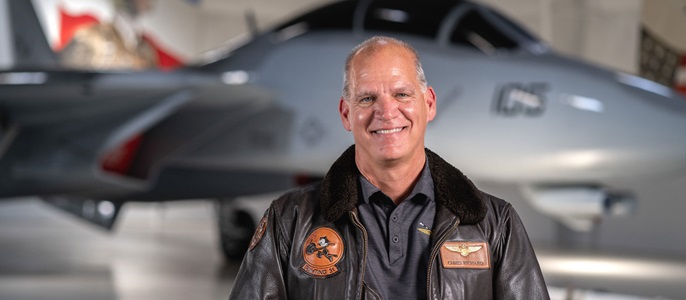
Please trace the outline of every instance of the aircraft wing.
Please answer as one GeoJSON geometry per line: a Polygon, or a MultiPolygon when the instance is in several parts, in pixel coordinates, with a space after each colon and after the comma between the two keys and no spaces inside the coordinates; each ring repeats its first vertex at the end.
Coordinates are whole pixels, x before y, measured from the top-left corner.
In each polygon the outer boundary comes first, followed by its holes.
{"type": "Polygon", "coordinates": [[[155,179],[150,169],[158,168],[165,158],[173,157],[176,152],[197,141],[196,135],[216,127],[228,118],[239,119],[238,114],[243,118],[269,110],[269,94],[255,87],[225,84],[213,76],[204,76],[181,71],[172,73],[154,72],[126,73],[48,72],[0,72],[0,109],[4,119],[0,137],[0,173],[3,179],[0,183],[0,197],[43,194],[70,193],[97,195],[127,195],[144,192],[153,186],[155,179]],[[146,149],[148,158],[138,157],[138,149],[146,149]],[[170,118],[183,121],[170,124],[163,122],[170,118]],[[187,140],[171,139],[174,135],[186,136],[187,140]],[[155,129],[158,124],[166,124],[163,130],[155,129]],[[145,139],[155,140],[155,144],[146,143],[145,139]],[[202,110],[214,114],[201,114],[202,110]]]}
{"type": "Polygon", "coordinates": [[[160,200],[241,195],[284,188],[292,186],[291,173],[255,168],[244,157],[263,158],[282,151],[288,144],[286,131],[290,130],[292,112],[273,104],[271,92],[246,82],[237,82],[230,72],[209,72],[194,68],[184,68],[169,72],[154,71],[134,72],[102,72],[69,70],[62,66],[50,47],[31,1],[9,0],[0,3],[0,54],[0,80],[0,198],[28,195],[61,195],[112,200],[119,203],[128,200],[160,200]],[[263,180],[252,182],[258,177],[263,180]]]}

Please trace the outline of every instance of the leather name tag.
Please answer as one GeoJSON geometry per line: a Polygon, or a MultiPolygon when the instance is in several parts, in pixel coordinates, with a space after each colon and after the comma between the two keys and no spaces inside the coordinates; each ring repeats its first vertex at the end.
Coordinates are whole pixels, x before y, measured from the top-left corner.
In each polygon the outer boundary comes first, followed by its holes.
{"type": "Polygon", "coordinates": [[[440,249],[441,260],[444,268],[455,268],[478,269],[490,269],[490,253],[488,247],[488,243],[484,242],[454,241],[452,242],[445,242],[440,249]]]}

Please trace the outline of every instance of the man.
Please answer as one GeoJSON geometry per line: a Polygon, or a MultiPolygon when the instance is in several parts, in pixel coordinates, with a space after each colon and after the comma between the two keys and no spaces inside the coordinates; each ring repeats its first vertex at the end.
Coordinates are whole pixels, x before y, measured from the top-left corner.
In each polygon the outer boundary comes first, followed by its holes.
{"type": "Polygon", "coordinates": [[[343,127],[352,132],[355,142],[332,166],[322,183],[291,192],[274,201],[259,225],[234,284],[230,299],[549,299],[546,287],[535,256],[522,224],[514,210],[508,203],[480,191],[459,171],[423,146],[427,123],[436,115],[436,96],[432,88],[428,87],[416,52],[408,44],[386,37],[373,37],[353,49],[346,62],[343,96],[338,104],[343,127]]]}

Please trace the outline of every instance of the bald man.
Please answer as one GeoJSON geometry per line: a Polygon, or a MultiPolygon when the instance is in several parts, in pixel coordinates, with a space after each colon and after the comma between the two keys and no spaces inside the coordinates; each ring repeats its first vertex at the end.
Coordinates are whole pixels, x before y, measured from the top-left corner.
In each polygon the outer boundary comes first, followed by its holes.
{"type": "Polygon", "coordinates": [[[289,193],[274,201],[259,224],[235,281],[230,299],[550,299],[535,255],[520,219],[509,203],[478,190],[461,172],[424,146],[425,127],[436,115],[436,93],[427,83],[416,51],[406,43],[389,37],[373,37],[354,48],[346,59],[343,94],[338,107],[343,127],[352,133],[355,144],[346,150],[332,166],[322,182],[289,193]]]}

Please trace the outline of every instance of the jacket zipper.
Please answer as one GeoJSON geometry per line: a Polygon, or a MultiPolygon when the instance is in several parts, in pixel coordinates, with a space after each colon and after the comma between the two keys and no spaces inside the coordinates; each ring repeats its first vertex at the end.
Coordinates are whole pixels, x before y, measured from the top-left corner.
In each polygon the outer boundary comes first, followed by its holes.
{"type": "Polygon", "coordinates": [[[456,229],[460,222],[459,218],[456,218],[456,220],[449,229],[444,235],[440,237],[435,246],[432,250],[428,267],[427,280],[427,300],[431,300],[431,276],[433,265],[434,265],[434,261],[440,248],[443,244],[443,243],[452,232],[456,229]]]}
{"type": "Polygon", "coordinates": [[[368,238],[366,230],[357,217],[354,211],[350,211],[350,217],[353,222],[353,224],[361,230],[363,234],[363,244],[364,248],[363,253],[363,257],[361,269],[361,275],[360,290],[359,295],[357,299],[362,299],[362,294],[363,282],[366,269],[367,252],[367,248],[368,238]]]}

